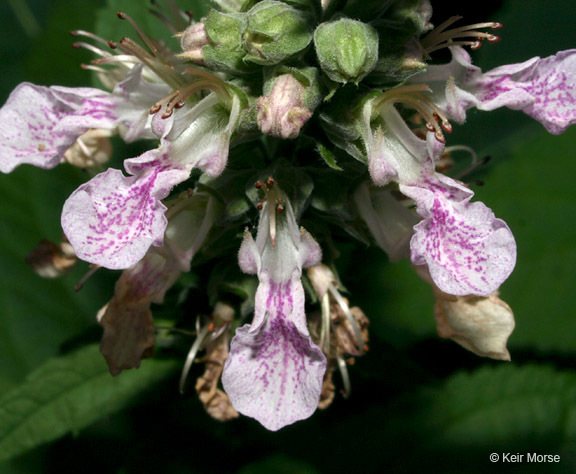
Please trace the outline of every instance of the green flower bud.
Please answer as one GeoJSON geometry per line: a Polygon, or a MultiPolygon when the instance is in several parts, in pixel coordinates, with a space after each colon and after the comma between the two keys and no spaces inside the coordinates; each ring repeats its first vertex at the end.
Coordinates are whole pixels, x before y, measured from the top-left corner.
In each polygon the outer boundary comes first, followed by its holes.
{"type": "Polygon", "coordinates": [[[221,11],[228,13],[240,12],[245,11],[256,1],[254,0],[211,0],[218,5],[221,11]]]}
{"type": "Polygon", "coordinates": [[[342,83],[351,82],[358,83],[375,68],[378,58],[378,35],[375,29],[369,25],[361,22],[349,19],[340,20],[321,24],[314,33],[314,40],[317,56],[323,70],[331,80],[342,83]]]}
{"type": "Polygon", "coordinates": [[[246,53],[242,47],[242,38],[246,29],[246,14],[238,13],[221,13],[213,9],[204,21],[205,32],[209,44],[202,47],[202,57],[205,63],[213,69],[236,73],[244,73],[248,72],[252,69],[242,61],[246,53]]]}
{"type": "Polygon", "coordinates": [[[248,22],[244,38],[244,48],[247,52],[245,60],[262,65],[275,65],[290,57],[295,55],[307,47],[312,38],[308,15],[281,2],[272,0],[265,0],[256,4],[248,13],[248,22]]]}

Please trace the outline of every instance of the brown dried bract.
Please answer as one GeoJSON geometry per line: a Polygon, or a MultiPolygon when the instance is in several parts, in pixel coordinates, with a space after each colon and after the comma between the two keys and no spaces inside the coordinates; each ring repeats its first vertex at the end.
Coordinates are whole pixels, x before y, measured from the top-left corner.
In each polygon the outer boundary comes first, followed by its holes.
{"type": "Polygon", "coordinates": [[[56,278],[64,275],[70,271],[76,263],[77,259],[70,244],[63,235],[63,241],[58,245],[46,239],[42,240],[26,257],[26,263],[40,276],[44,278],[56,278]]]}
{"type": "Polygon", "coordinates": [[[154,293],[139,292],[133,276],[128,270],[123,272],[115,287],[115,294],[99,321],[104,330],[100,347],[100,351],[106,360],[112,375],[117,375],[123,370],[140,367],[141,359],[152,356],[155,342],[155,330],[150,305],[154,293]]]}
{"type": "Polygon", "coordinates": [[[150,303],[146,301],[134,303],[130,302],[126,303],[119,299],[114,297],[109,304],[106,311],[100,321],[100,325],[105,329],[101,342],[100,351],[106,359],[111,375],[117,375],[123,370],[140,367],[141,359],[152,356],[155,342],[155,332],[152,314],[149,307],[150,303]]]}
{"type": "Polygon", "coordinates": [[[228,421],[239,416],[238,412],[233,407],[227,394],[218,388],[218,384],[223,370],[224,363],[228,356],[228,333],[226,330],[222,335],[207,344],[205,357],[202,359],[206,365],[205,373],[197,379],[195,389],[208,414],[218,421],[228,421]]]}
{"type": "Polygon", "coordinates": [[[366,350],[366,346],[369,341],[369,335],[368,328],[370,323],[367,317],[359,307],[353,307],[349,309],[361,334],[363,347],[358,347],[358,342],[352,324],[340,306],[335,303],[331,305],[331,317],[334,329],[333,335],[338,354],[342,355],[361,356],[362,349],[366,350]]]}
{"type": "Polygon", "coordinates": [[[335,395],[335,386],[333,380],[333,375],[335,370],[335,366],[333,362],[329,360],[327,367],[325,374],[324,374],[322,390],[318,407],[320,409],[325,409],[329,407],[332,403],[334,399],[335,395]]]}

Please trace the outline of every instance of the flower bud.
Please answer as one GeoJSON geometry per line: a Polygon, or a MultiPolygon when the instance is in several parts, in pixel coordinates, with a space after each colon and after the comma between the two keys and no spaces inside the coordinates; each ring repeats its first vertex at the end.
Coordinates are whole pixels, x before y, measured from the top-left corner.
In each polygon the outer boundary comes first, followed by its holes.
{"type": "Polygon", "coordinates": [[[313,37],[308,21],[308,15],[284,3],[273,0],[265,0],[256,4],[248,13],[248,23],[244,39],[244,49],[249,53],[245,56],[245,60],[262,65],[272,65],[277,64],[290,57],[295,55],[307,47],[313,37]]]}
{"type": "Polygon", "coordinates": [[[273,76],[264,84],[264,91],[265,95],[257,99],[258,117],[258,125],[262,133],[282,138],[296,138],[299,134],[302,127],[311,116],[320,99],[320,93],[318,75],[318,70],[314,68],[308,68],[301,70],[282,68],[280,69],[289,73],[273,76]]]}
{"type": "Polygon", "coordinates": [[[294,77],[289,74],[285,74],[277,78],[269,96],[262,96],[257,99],[258,115],[258,126],[264,134],[270,135],[285,139],[292,138],[296,138],[299,134],[302,127],[311,116],[313,112],[302,106],[302,102],[301,97],[303,93],[303,86],[294,77]]]}
{"type": "Polygon", "coordinates": [[[235,73],[244,73],[250,71],[251,68],[243,61],[246,52],[240,47],[246,27],[246,14],[240,13],[233,13],[227,14],[212,10],[208,16],[204,19],[205,32],[209,43],[202,47],[202,58],[207,65],[214,69],[235,73]]]}
{"type": "Polygon", "coordinates": [[[236,12],[240,12],[245,10],[249,4],[253,3],[253,0],[211,0],[219,6],[221,11],[229,13],[236,12]]]}
{"type": "Polygon", "coordinates": [[[323,70],[331,80],[342,83],[351,82],[358,83],[371,71],[375,68],[378,58],[378,35],[375,29],[369,25],[355,20],[345,18],[340,20],[321,24],[314,33],[314,40],[317,56],[323,70]]]}
{"type": "Polygon", "coordinates": [[[182,51],[184,51],[179,55],[184,58],[200,64],[205,64],[203,58],[202,50],[203,46],[208,45],[209,41],[204,23],[202,22],[198,22],[189,26],[182,34],[180,38],[182,51]]]}

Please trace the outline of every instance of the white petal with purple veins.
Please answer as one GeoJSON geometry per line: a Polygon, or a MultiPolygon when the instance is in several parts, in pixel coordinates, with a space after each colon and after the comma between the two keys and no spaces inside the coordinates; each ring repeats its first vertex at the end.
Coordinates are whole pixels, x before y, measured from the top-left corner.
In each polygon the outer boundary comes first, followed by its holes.
{"type": "Polygon", "coordinates": [[[471,63],[470,55],[460,46],[450,47],[453,61],[445,65],[429,66],[426,71],[411,77],[410,82],[427,84],[433,89],[433,101],[452,119],[460,123],[465,121],[467,109],[474,107],[488,111],[505,106],[515,110],[521,110],[542,123],[550,133],[559,134],[576,121],[576,50],[562,51],[553,56],[542,58],[536,57],[522,63],[502,66],[485,73],[471,63]]]}
{"type": "Polygon", "coordinates": [[[484,103],[488,103],[489,107],[480,107],[489,110],[501,106],[507,106],[513,109],[520,109],[530,116],[543,124],[550,133],[559,134],[565,131],[568,126],[576,123],[576,50],[560,51],[555,55],[541,59],[536,58],[519,65],[512,65],[499,67],[485,74],[479,88],[482,93],[480,100],[484,103]],[[532,99],[528,104],[524,98],[528,94],[532,99]]]}
{"type": "Polygon", "coordinates": [[[317,265],[321,258],[321,249],[317,242],[303,229],[298,228],[292,207],[286,196],[280,193],[285,206],[284,213],[276,214],[275,203],[265,202],[262,210],[256,240],[247,231],[239,252],[239,263],[243,271],[250,274],[257,273],[259,280],[255,301],[255,312],[252,324],[239,328],[231,342],[231,350],[223,371],[222,379],[224,387],[235,409],[245,415],[255,418],[267,428],[274,431],[294,422],[309,417],[318,406],[326,364],[326,359],[320,348],[311,340],[306,324],[304,291],[300,280],[303,266],[317,265]]]}
{"type": "Polygon", "coordinates": [[[224,387],[234,406],[238,411],[257,420],[269,430],[275,431],[285,426],[309,417],[318,407],[326,361],[324,354],[312,341],[306,327],[304,309],[304,291],[298,277],[285,283],[261,282],[256,297],[257,315],[252,325],[246,325],[238,329],[231,343],[230,355],[226,362],[222,378],[224,387]]]}
{"type": "Polygon", "coordinates": [[[87,183],[81,186],[69,197],[64,206],[62,216],[62,226],[77,256],[86,261],[112,269],[123,269],[132,266],[142,258],[151,245],[161,246],[167,222],[164,213],[166,209],[160,200],[167,196],[172,187],[188,178],[189,170],[168,167],[159,160],[147,164],[137,176],[126,177],[118,170],[111,169],[98,175],[87,183]]]}
{"type": "Polygon", "coordinates": [[[83,88],[75,89],[54,87],[50,88],[23,83],[16,88],[0,111],[0,171],[7,173],[22,164],[30,164],[45,169],[50,169],[60,163],[64,154],[77,138],[91,128],[113,128],[116,116],[114,102],[111,95],[96,89],[83,88]]]}
{"type": "Polygon", "coordinates": [[[512,233],[504,221],[495,217],[492,211],[480,202],[470,203],[473,192],[447,177],[437,175],[415,185],[400,184],[401,192],[410,197],[417,203],[417,210],[424,220],[414,227],[415,233],[411,241],[412,261],[415,265],[428,264],[433,281],[442,291],[454,295],[465,295],[472,294],[486,296],[495,291],[513,270],[516,259],[516,246],[512,233]]]}

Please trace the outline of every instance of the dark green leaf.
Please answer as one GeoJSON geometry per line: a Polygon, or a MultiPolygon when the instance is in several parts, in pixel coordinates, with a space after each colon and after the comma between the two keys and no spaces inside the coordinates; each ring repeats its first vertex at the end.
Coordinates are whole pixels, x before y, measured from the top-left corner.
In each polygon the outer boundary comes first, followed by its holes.
{"type": "Polygon", "coordinates": [[[173,361],[145,360],[140,369],[127,372],[118,377],[111,377],[96,344],[62,357],[51,359],[31,374],[23,384],[0,398],[0,460],[5,460],[25,452],[43,443],[50,441],[70,432],[75,433],[104,416],[112,413],[123,407],[141,392],[147,390],[150,386],[172,374],[177,365],[173,361]]]}

